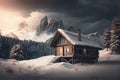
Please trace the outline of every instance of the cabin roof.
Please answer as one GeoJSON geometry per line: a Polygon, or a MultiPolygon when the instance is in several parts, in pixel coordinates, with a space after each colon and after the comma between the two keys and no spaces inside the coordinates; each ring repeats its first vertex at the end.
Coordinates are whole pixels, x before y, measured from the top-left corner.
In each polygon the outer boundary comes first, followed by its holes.
{"type": "MultiPolygon", "coordinates": [[[[70,42],[72,43],[70,44],[76,45],[87,46],[91,47],[98,48],[102,49],[102,46],[101,46],[94,41],[89,38],[86,36],[81,34],[81,40],[79,42],[78,38],[78,34],[76,33],[71,32],[66,30],[60,29],[58,29],[56,33],[57,35],[57,33],[61,33],[61,35],[62,35],[70,42]]],[[[55,36],[54,35],[54,37],[55,37],[55,36]]],[[[53,39],[54,39],[54,38],[53,37],[53,39]]]]}

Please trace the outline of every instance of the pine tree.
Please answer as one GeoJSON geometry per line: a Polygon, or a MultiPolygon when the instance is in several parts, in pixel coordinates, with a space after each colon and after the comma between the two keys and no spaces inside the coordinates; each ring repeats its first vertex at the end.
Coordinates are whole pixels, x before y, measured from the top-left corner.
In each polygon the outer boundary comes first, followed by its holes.
{"type": "Polygon", "coordinates": [[[111,44],[110,47],[111,45],[111,50],[117,54],[120,54],[120,25],[119,21],[117,17],[114,17],[113,22],[112,20],[112,24],[111,37],[111,44]]]}
{"type": "Polygon", "coordinates": [[[111,33],[109,29],[105,29],[103,37],[103,45],[105,49],[106,47],[107,51],[110,47],[110,45],[111,33]]]}

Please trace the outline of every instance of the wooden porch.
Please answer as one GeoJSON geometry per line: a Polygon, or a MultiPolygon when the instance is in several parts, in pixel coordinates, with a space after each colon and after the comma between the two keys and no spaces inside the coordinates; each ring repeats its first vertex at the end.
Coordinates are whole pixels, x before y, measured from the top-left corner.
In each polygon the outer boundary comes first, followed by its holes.
{"type": "Polygon", "coordinates": [[[54,60],[54,63],[63,62],[67,62],[72,64],[79,63],[94,63],[98,62],[98,58],[97,57],[89,56],[77,55],[73,55],[75,56],[63,56],[59,57],[55,62],[54,60]]]}
{"type": "Polygon", "coordinates": [[[63,62],[67,62],[73,64],[74,64],[74,61],[73,56],[63,56],[59,57],[55,62],[54,60],[54,63],[63,62]]]}

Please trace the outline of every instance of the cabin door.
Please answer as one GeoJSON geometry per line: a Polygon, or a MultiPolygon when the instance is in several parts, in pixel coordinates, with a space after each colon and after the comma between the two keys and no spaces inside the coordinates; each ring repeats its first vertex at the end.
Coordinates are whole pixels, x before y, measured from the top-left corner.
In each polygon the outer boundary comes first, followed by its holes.
{"type": "Polygon", "coordinates": [[[60,51],[59,55],[62,56],[64,55],[63,51],[64,53],[63,49],[64,51],[63,47],[60,47],[59,50],[60,50],[59,53],[60,51]]]}

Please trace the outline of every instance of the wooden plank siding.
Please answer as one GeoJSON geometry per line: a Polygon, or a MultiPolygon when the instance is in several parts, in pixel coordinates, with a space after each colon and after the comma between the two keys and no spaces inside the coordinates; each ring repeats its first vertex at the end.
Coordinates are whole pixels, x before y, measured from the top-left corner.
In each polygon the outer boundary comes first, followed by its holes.
{"type": "Polygon", "coordinates": [[[67,46],[65,46],[57,47],[55,49],[55,55],[58,56],[66,56],[73,55],[73,46],[71,45],[67,46]]]}
{"type": "MultiPolygon", "coordinates": [[[[99,50],[101,49],[93,46],[88,45],[90,46],[87,45],[73,44],[72,41],[68,40],[68,38],[62,33],[58,31],[59,32],[56,32],[50,45],[52,47],[54,47],[55,51],[56,52],[54,52],[56,56],[61,56],[59,60],[57,61],[73,62],[71,63],[76,62],[74,63],[81,62],[90,63],[97,62],[99,55],[98,49],[99,50]]],[[[70,36],[69,34],[68,36],[70,36]]]]}
{"type": "Polygon", "coordinates": [[[63,37],[61,35],[56,45],[57,46],[70,45],[71,45],[71,43],[63,37]]]}
{"type": "Polygon", "coordinates": [[[55,50],[55,55],[58,56],[66,56],[73,55],[73,45],[67,40],[62,36],[59,35],[59,38],[56,42],[56,43],[55,47],[56,45],[55,50]]]}
{"type": "Polygon", "coordinates": [[[98,51],[96,48],[91,48],[83,46],[77,46],[79,45],[75,46],[74,47],[74,53],[76,54],[89,56],[96,57],[98,57],[99,52],[98,51]]]}
{"type": "Polygon", "coordinates": [[[95,48],[90,48],[85,46],[75,45],[74,48],[74,62],[86,62],[84,63],[88,62],[92,63],[97,62],[98,58],[98,54],[99,54],[98,50],[95,48]]]}
{"type": "Polygon", "coordinates": [[[73,55],[73,49],[72,45],[68,45],[70,46],[64,46],[64,56],[71,55],[73,55]]]}

